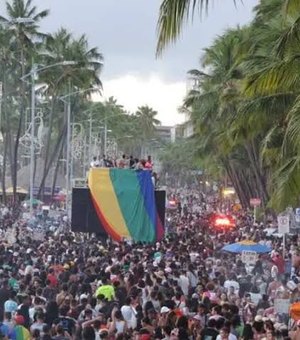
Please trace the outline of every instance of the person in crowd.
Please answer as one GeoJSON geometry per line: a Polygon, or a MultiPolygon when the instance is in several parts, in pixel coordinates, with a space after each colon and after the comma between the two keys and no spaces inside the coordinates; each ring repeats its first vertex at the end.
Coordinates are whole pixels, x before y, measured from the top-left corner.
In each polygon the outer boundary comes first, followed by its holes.
{"type": "Polygon", "coordinates": [[[135,169],[136,164],[136,160],[134,159],[132,155],[130,155],[129,162],[129,168],[131,169],[135,169]]]}
{"type": "Polygon", "coordinates": [[[121,169],[127,168],[128,166],[127,167],[128,163],[127,158],[125,154],[123,154],[121,158],[117,161],[117,167],[121,169]]]}
{"type": "Polygon", "coordinates": [[[91,168],[96,168],[100,166],[100,164],[98,158],[95,156],[94,155],[92,162],[91,160],[91,165],[90,163],[91,168]]]}
{"type": "Polygon", "coordinates": [[[145,163],[145,169],[152,171],[153,167],[152,159],[150,155],[147,157],[147,161],[145,163]]]}

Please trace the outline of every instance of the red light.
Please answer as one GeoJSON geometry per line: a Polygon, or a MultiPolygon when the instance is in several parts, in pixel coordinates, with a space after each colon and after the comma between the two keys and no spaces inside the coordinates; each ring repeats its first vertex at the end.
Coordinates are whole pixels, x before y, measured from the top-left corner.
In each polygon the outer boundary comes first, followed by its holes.
{"type": "Polygon", "coordinates": [[[217,218],[215,221],[215,225],[218,226],[230,226],[231,224],[230,220],[227,218],[217,218]]]}
{"type": "Polygon", "coordinates": [[[220,216],[220,215],[215,217],[214,224],[215,227],[223,227],[228,228],[235,227],[235,222],[233,218],[229,216],[224,215],[220,216]]]}
{"type": "Polygon", "coordinates": [[[175,206],[176,205],[176,201],[169,201],[169,203],[171,206],[175,206]]]}

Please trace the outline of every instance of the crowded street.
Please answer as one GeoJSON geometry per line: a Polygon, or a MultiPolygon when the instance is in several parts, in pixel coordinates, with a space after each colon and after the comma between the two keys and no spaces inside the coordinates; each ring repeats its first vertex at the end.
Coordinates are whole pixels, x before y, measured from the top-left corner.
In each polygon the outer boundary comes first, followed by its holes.
{"type": "MultiPolygon", "coordinates": [[[[280,237],[267,234],[271,224],[255,224],[251,215],[241,211],[235,215],[236,226],[228,230],[216,229],[210,213],[205,212],[209,205],[196,199],[197,193],[185,197],[179,192],[176,197],[191,203],[183,210],[179,207],[168,214],[169,231],[164,239],[154,244],[146,244],[127,242],[116,243],[109,239],[100,241],[93,235],[72,233],[66,223],[63,233],[54,227],[48,229],[42,240],[36,241],[29,237],[19,239],[18,235],[12,244],[5,240],[1,242],[0,254],[1,274],[0,309],[3,320],[1,331],[4,339],[19,339],[17,335],[21,331],[26,339],[147,339],[218,339],[300,339],[298,323],[289,317],[290,303],[296,303],[300,296],[299,285],[300,255],[298,249],[298,234],[287,238],[283,255],[283,245],[280,237]],[[268,247],[272,251],[258,256],[252,266],[242,261],[242,254],[221,251],[224,246],[247,239],[268,247]],[[189,207],[198,206],[200,212],[192,213],[189,207]],[[288,300],[287,310],[285,304],[288,300]]],[[[17,223],[9,210],[3,208],[2,225],[3,232],[17,223]]],[[[18,223],[19,234],[26,234],[26,223],[18,223]]]]}
{"type": "Polygon", "coordinates": [[[300,340],[300,51],[300,0],[0,0],[0,340],[300,340]]]}

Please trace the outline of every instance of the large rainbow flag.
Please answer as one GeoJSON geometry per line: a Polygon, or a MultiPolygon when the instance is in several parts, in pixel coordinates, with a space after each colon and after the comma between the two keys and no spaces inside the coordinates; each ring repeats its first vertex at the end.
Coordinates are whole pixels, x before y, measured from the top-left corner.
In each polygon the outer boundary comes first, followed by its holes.
{"type": "Polygon", "coordinates": [[[138,171],[126,169],[104,168],[92,168],[89,173],[89,186],[94,206],[100,221],[107,233],[116,241],[120,241],[124,238],[130,238],[136,242],[145,242],[149,243],[161,239],[163,235],[163,227],[158,216],[156,207],[154,189],[150,171],[138,171]]]}

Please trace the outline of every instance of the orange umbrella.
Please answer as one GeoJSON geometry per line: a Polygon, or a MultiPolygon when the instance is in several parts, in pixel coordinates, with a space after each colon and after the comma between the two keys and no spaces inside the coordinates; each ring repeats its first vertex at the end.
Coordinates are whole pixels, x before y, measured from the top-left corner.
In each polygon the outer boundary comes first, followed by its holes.
{"type": "Polygon", "coordinates": [[[292,318],[296,321],[300,320],[300,302],[298,302],[293,304],[292,304],[290,308],[290,314],[291,318],[292,318]]]}

